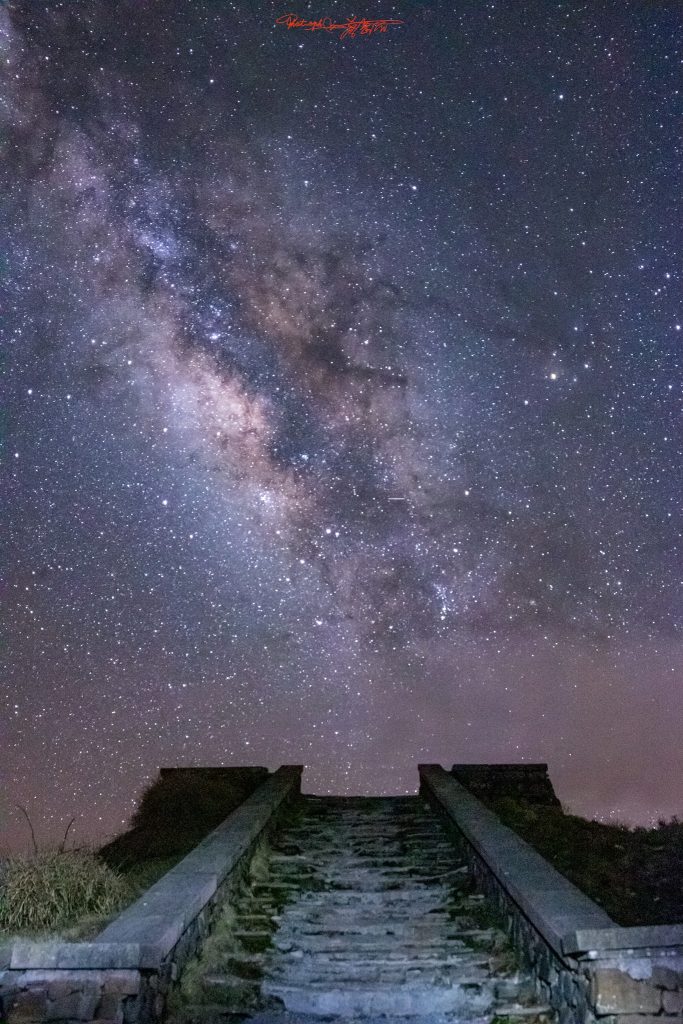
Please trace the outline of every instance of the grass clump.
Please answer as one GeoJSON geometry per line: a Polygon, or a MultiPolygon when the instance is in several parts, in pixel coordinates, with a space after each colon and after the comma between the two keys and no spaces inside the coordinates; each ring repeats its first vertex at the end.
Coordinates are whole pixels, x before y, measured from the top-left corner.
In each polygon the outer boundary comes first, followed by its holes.
{"type": "Polygon", "coordinates": [[[534,847],[558,870],[604,909],[619,925],[626,926],[672,924],[683,921],[683,823],[675,818],[652,828],[607,824],[565,813],[559,808],[536,805],[508,798],[486,801],[500,819],[534,847]]]}
{"type": "Polygon", "coordinates": [[[0,864],[0,930],[9,933],[37,933],[67,928],[87,919],[101,919],[117,912],[131,899],[131,890],[128,882],[105,864],[93,852],[80,850],[41,850],[30,855],[6,857],[0,864]]]}

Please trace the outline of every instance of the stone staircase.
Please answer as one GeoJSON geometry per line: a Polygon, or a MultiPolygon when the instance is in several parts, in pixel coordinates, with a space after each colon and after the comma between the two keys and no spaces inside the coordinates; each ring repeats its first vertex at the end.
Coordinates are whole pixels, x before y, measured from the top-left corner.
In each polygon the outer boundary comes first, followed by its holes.
{"type": "Polygon", "coordinates": [[[545,1024],[553,1019],[548,1008],[534,1004],[533,985],[516,965],[504,935],[492,925],[485,907],[439,820],[419,797],[381,798],[303,797],[294,818],[276,834],[266,857],[257,858],[250,885],[233,905],[225,908],[199,959],[186,970],[172,1016],[174,1024],[213,1024],[242,1021],[258,1024],[300,1024],[327,1021],[439,1024],[470,1021],[479,1024],[545,1024]]]}

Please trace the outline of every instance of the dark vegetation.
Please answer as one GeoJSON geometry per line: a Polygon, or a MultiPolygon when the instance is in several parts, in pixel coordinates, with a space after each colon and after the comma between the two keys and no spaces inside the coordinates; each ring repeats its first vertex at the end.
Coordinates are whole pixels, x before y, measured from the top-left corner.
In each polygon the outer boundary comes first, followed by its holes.
{"type": "Polygon", "coordinates": [[[535,848],[558,870],[598,904],[621,926],[683,923],[683,823],[675,818],[654,828],[631,828],[588,820],[563,812],[560,808],[529,803],[506,796],[485,801],[501,820],[535,848]]]}
{"type": "Polygon", "coordinates": [[[258,768],[236,769],[162,769],[159,778],[145,790],[132,820],[130,829],[100,849],[100,857],[110,866],[121,870],[140,869],[145,865],[152,867],[152,862],[180,858],[185,855],[251,794],[258,784],[266,778],[267,770],[258,768]]]}

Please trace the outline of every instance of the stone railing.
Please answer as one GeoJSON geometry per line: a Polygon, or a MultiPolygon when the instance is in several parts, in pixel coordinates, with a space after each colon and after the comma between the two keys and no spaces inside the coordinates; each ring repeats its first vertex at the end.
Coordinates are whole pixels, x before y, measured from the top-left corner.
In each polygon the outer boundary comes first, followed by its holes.
{"type": "Polygon", "coordinates": [[[505,921],[512,941],[535,978],[538,998],[558,1012],[559,1024],[652,1024],[683,1017],[683,925],[624,928],[617,926],[606,913],[559,873],[537,852],[506,826],[453,776],[437,765],[420,765],[421,792],[446,820],[466,857],[477,882],[505,921]]]}
{"type": "Polygon", "coordinates": [[[101,1024],[151,1024],[163,1018],[168,992],[188,959],[200,950],[217,911],[245,879],[254,852],[269,835],[286,803],[300,792],[302,766],[283,766],[262,782],[246,800],[184,858],[90,942],[17,942],[0,950],[0,1021],[12,1024],[60,1020],[66,1024],[91,1021],[101,1024]]]}

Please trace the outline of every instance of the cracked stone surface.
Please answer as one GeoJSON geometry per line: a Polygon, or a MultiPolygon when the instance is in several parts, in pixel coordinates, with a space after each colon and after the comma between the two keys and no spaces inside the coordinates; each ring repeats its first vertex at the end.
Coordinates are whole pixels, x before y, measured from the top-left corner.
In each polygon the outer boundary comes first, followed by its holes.
{"type": "Polygon", "coordinates": [[[547,1007],[535,1005],[531,980],[517,968],[504,935],[490,923],[484,904],[439,819],[420,797],[364,798],[303,797],[295,817],[274,837],[268,857],[257,864],[250,887],[226,912],[182,983],[183,1005],[173,1013],[174,1024],[212,1024],[219,1021],[249,1021],[253,1024],[302,1024],[325,1021],[442,1024],[459,1021],[484,1024],[505,1018],[505,1024],[545,1024],[553,1019],[547,1007]]]}

